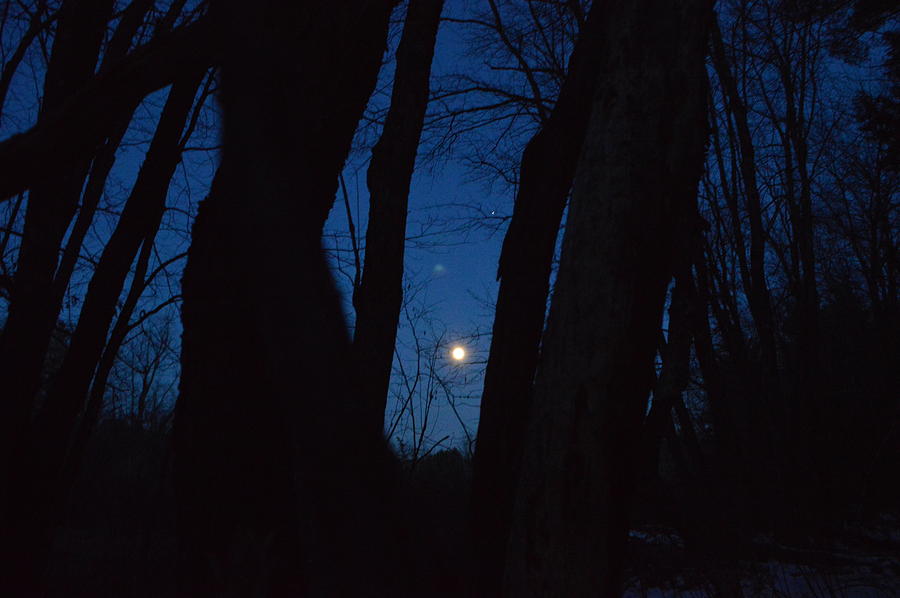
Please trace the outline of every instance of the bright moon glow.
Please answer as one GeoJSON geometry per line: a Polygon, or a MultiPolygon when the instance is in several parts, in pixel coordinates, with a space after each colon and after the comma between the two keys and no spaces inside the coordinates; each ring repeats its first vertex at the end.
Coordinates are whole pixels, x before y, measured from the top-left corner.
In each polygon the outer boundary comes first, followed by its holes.
{"type": "Polygon", "coordinates": [[[466,354],[465,350],[461,347],[456,347],[452,350],[451,355],[455,360],[459,361],[463,359],[466,354]]]}

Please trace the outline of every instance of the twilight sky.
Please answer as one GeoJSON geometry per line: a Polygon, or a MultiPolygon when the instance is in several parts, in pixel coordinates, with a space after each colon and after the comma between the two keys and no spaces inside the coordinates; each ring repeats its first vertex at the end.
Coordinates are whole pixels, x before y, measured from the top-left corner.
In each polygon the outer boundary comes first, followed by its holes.
{"type": "MultiPolygon", "coordinates": [[[[470,164],[465,158],[498,159],[507,166],[517,164],[520,151],[536,126],[533,116],[514,107],[501,114],[476,111],[463,119],[447,119],[447,109],[465,110],[495,101],[496,97],[474,94],[451,94],[429,107],[429,118],[410,192],[406,265],[409,305],[401,316],[394,384],[397,397],[389,401],[387,426],[392,424],[391,409],[405,408],[405,416],[395,423],[395,433],[411,435],[427,423],[422,449],[444,438],[443,446],[465,447],[464,423],[472,435],[477,421],[480,375],[489,349],[492,305],[497,292],[496,269],[506,218],[512,211],[514,188],[470,164]],[[468,355],[462,364],[452,362],[448,352],[456,343],[466,347],[468,355]]],[[[77,321],[82,293],[136,178],[168,91],[164,89],[149,96],[138,110],[122,144],[72,284],[61,319],[71,325],[77,321]]],[[[187,251],[189,231],[198,203],[206,195],[218,161],[218,108],[211,99],[204,104],[199,123],[170,187],[164,224],[158,236],[151,269],[187,251]]],[[[432,92],[442,93],[459,87],[459,74],[490,81],[527,96],[526,83],[515,78],[519,75],[487,68],[509,59],[470,42],[471,28],[445,20],[439,32],[432,72],[432,92]]],[[[34,47],[14,77],[0,123],[0,139],[29,128],[37,119],[45,58],[34,47]]],[[[343,172],[358,237],[364,241],[368,202],[365,180],[371,145],[378,139],[379,126],[362,126],[343,172]]],[[[351,257],[346,210],[340,189],[326,227],[324,244],[343,260],[351,257]]],[[[399,21],[393,28],[387,59],[366,115],[376,120],[390,102],[394,50],[402,27],[399,21]]],[[[149,310],[179,291],[183,259],[174,261],[145,293],[140,309],[149,310]]],[[[471,0],[446,0],[443,16],[451,19],[472,18],[485,4],[471,0]]],[[[346,275],[335,275],[351,324],[350,289],[346,275]]],[[[13,268],[17,238],[12,238],[3,262],[13,268]]],[[[8,222],[13,202],[0,205],[0,222],[8,222]]],[[[19,34],[10,30],[1,42],[12,44],[19,34]]],[[[168,317],[178,329],[177,307],[168,317]]],[[[14,227],[21,231],[22,215],[20,211],[14,227]]],[[[0,302],[0,318],[5,310],[5,302],[0,302]]]]}

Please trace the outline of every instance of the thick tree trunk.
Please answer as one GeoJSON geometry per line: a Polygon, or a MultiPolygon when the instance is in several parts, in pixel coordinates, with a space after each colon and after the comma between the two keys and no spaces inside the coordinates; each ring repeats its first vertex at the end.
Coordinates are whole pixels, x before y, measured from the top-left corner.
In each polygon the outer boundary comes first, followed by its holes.
{"type": "Polygon", "coordinates": [[[351,349],[338,298],[320,247],[321,229],[335,195],[338,178],[357,124],[377,78],[394,1],[270,1],[250,6],[236,0],[218,5],[228,41],[223,73],[225,156],[210,196],[201,204],[183,282],[182,376],[174,429],[179,538],[179,592],[184,596],[221,595],[226,589],[238,595],[283,596],[362,595],[392,570],[378,570],[379,557],[387,558],[372,510],[384,499],[377,486],[384,480],[388,456],[379,430],[362,409],[347,372],[351,349]]]}
{"type": "Polygon", "coordinates": [[[430,70],[444,0],[412,0],[409,5],[402,37],[397,51],[395,77],[390,107],[380,140],[373,149],[367,176],[370,197],[364,268],[360,287],[354,293],[353,301],[356,311],[355,332],[353,342],[354,363],[359,377],[359,389],[381,433],[393,360],[396,334],[403,297],[402,288],[409,186],[411,180],[428,100],[430,70]]]}
{"type": "Polygon", "coordinates": [[[500,282],[482,400],[473,469],[471,508],[472,561],[476,569],[473,589],[474,595],[498,595],[500,591],[516,486],[546,310],[550,273],[561,219],[578,161],[591,109],[591,101],[604,53],[602,34],[607,12],[603,3],[598,3],[591,11],[570,58],[567,76],[553,110],[540,132],[530,140],[523,153],[520,169],[520,182],[512,218],[504,240],[498,272],[500,282]]]}
{"type": "Polygon", "coordinates": [[[676,233],[673,226],[695,200],[707,133],[704,58],[710,7],[706,0],[647,1],[605,4],[609,14],[603,33],[607,61],[594,98],[593,110],[571,202],[558,277],[542,352],[528,439],[523,460],[504,587],[506,596],[619,596],[635,446],[653,378],[653,366],[666,287],[671,275],[676,233]]]}

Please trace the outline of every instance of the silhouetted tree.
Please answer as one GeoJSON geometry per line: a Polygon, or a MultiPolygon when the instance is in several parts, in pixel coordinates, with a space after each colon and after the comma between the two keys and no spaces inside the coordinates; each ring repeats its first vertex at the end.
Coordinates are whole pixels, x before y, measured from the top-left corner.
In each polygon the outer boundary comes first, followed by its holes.
{"type": "Polygon", "coordinates": [[[66,493],[62,473],[74,430],[83,409],[92,378],[103,351],[119,298],[131,265],[143,240],[154,237],[163,214],[170,179],[180,160],[184,141],[182,134],[204,72],[200,71],[188,79],[174,83],[162,113],[157,130],[130,197],[92,277],[68,350],[46,397],[41,404],[32,424],[27,450],[16,464],[17,474],[11,475],[10,517],[6,539],[17,542],[19,558],[40,570],[45,562],[51,546],[53,526],[66,493]]]}
{"type": "Polygon", "coordinates": [[[377,566],[383,534],[368,530],[385,519],[376,512],[390,464],[380,425],[376,425],[345,371],[351,354],[348,333],[320,244],[323,223],[334,199],[338,178],[359,119],[377,78],[393,0],[372,2],[267,2],[251,8],[241,2],[222,2],[216,8],[227,43],[223,66],[224,156],[213,187],[198,216],[183,282],[183,335],[181,385],[174,425],[179,539],[179,590],[183,596],[218,595],[226,590],[270,596],[313,595],[355,595],[392,573],[377,566]]]}
{"type": "Polygon", "coordinates": [[[409,187],[413,171],[428,100],[429,78],[443,0],[411,0],[397,53],[391,104],[380,140],[373,149],[367,175],[370,203],[365,250],[365,263],[359,287],[354,289],[353,302],[356,312],[353,352],[354,364],[359,376],[358,388],[372,412],[372,420],[382,429],[394,354],[394,348],[403,297],[402,291],[409,187]]]}
{"type": "Polygon", "coordinates": [[[495,595],[500,589],[519,466],[531,401],[531,393],[546,309],[550,274],[560,222],[577,164],[590,112],[594,87],[605,59],[602,32],[607,17],[601,5],[590,12],[569,61],[567,72],[555,104],[538,132],[529,142],[522,155],[515,206],[504,241],[497,274],[500,283],[493,326],[493,332],[482,397],[474,463],[472,509],[473,562],[478,570],[476,592],[495,595]]]}
{"type": "Polygon", "coordinates": [[[653,378],[653,367],[666,288],[672,274],[672,256],[676,249],[674,225],[694,202],[707,137],[704,62],[706,33],[711,15],[708,1],[659,2],[605,3],[602,80],[598,82],[569,212],[559,272],[543,346],[516,505],[503,592],[510,596],[577,595],[619,596],[621,589],[623,550],[627,532],[635,446],[653,378]]]}

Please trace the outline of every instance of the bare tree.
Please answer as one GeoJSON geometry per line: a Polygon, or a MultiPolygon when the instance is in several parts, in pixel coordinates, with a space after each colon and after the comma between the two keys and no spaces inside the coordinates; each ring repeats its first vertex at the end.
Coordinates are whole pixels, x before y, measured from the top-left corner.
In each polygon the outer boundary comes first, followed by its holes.
{"type": "Polygon", "coordinates": [[[672,273],[672,255],[679,250],[675,225],[695,200],[706,140],[705,41],[711,15],[708,1],[670,3],[611,3],[604,6],[604,62],[609,73],[598,84],[570,207],[559,272],[545,337],[519,485],[504,586],[508,596],[569,595],[620,596],[624,544],[627,532],[635,447],[651,383],[665,292],[672,273]],[[674,105],[668,100],[677,95],[681,100],[674,105]]]}
{"type": "Polygon", "coordinates": [[[270,2],[250,9],[242,2],[224,2],[217,7],[228,45],[223,65],[224,151],[222,165],[197,218],[183,284],[183,334],[181,387],[174,423],[180,552],[179,585],[183,596],[209,595],[229,588],[268,596],[353,594],[392,573],[372,562],[382,537],[375,529],[385,518],[373,512],[387,500],[381,494],[390,463],[380,428],[361,407],[346,368],[350,346],[341,308],[321,248],[322,227],[335,197],[338,179],[358,121],[375,84],[394,1],[371,2],[270,2]]]}
{"type": "Polygon", "coordinates": [[[591,100],[604,58],[602,36],[606,15],[601,7],[591,10],[568,64],[568,70],[555,104],[522,155],[515,206],[504,241],[497,275],[500,283],[494,319],[492,341],[482,399],[474,466],[472,509],[472,531],[477,534],[478,591],[487,594],[498,593],[501,583],[501,572],[508,538],[516,483],[531,401],[531,389],[538,360],[539,347],[548,297],[550,272],[561,218],[571,186],[591,109],[591,100]]]}
{"type": "Polygon", "coordinates": [[[360,377],[359,387],[371,409],[373,422],[379,422],[378,430],[382,432],[397,328],[403,299],[402,294],[409,189],[428,99],[430,68],[444,0],[412,0],[409,5],[403,34],[397,51],[393,90],[390,109],[379,141],[373,149],[367,176],[370,204],[366,234],[365,263],[359,286],[353,290],[353,302],[356,312],[353,348],[354,363],[360,377]]]}

